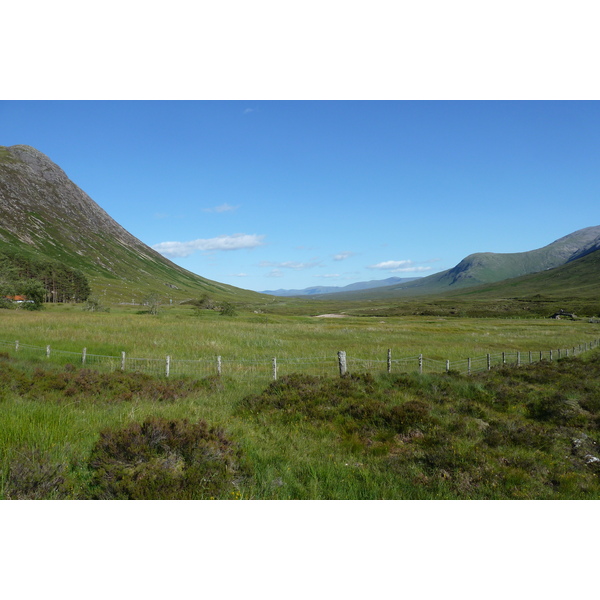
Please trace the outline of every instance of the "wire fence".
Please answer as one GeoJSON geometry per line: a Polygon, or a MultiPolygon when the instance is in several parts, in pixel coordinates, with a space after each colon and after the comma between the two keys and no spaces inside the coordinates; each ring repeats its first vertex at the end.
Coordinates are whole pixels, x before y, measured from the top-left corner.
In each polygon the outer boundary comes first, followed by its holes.
{"type": "Polygon", "coordinates": [[[188,376],[200,378],[225,375],[231,377],[271,380],[293,373],[324,376],[343,375],[347,373],[407,373],[411,372],[426,373],[445,373],[451,371],[466,374],[478,373],[505,365],[518,366],[546,360],[551,361],[580,354],[598,347],[600,340],[596,339],[573,347],[552,350],[528,351],[510,351],[449,361],[429,358],[421,354],[407,357],[393,358],[391,348],[387,353],[387,357],[380,359],[363,359],[348,355],[342,350],[336,356],[329,356],[298,358],[270,358],[242,359],[231,357],[214,356],[196,359],[175,359],[171,356],[160,358],[144,358],[132,357],[123,352],[118,356],[110,356],[88,353],[86,347],[80,352],[53,349],[50,344],[44,347],[0,340],[0,352],[26,359],[44,360],[57,364],[71,364],[104,371],[122,371],[139,372],[159,377],[188,376]]]}

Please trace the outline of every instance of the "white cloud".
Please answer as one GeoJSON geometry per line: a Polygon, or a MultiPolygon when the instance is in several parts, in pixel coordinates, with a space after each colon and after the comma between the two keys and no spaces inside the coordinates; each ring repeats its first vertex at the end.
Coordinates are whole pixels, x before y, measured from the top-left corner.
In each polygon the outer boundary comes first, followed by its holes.
{"type": "Polygon", "coordinates": [[[371,265],[367,268],[374,269],[393,270],[399,268],[409,266],[413,264],[413,262],[409,260],[403,260],[399,261],[386,261],[373,265],[371,265]]]}
{"type": "Polygon", "coordinates": [[[223,204],[215,207],[202,209],[204,212],[215,213],[231,212],[237,210],[239,207],[239,205],[235,206],[232,206],[226,203],[223,204]]]}
{"type": "Polygon", "coordinates": [[[354,252],[346,251],[347,252],[342,252],[335,255],[334,254],[333,260],[337,261],[341,261],[346,259],[349,258],[355,254],[354,252]]]}
{"type": "Polygon", "coordinates": [[[399,261],[389,260],[391,261],[386,261],[373,265],[368,266],[370,269],[387,270],[393,273],[420,272],[430,271],[433,267],[416,266],[414,262],[410,260],[403,260],[399,261]]]}
{"type": "Polygon", "coordinates": [[[315,267],[319,264],[319,261],[314,261],[305,263],[292,261],[280,262],[276,263],[271,261],[263,261],[258,265],[261,267],[271,267],[277,269],[282,269],[303,270],[315,267]]]}
{"type": "Polygon", "coordinates": [[[267,275],[267,277],[272,277],[276,278],[283,277],[283,273],[278,269],[272,269],[267,275]]]}
{"type": "Polygon", "coordinates": [[[244,273],[236,273],[238,274],[233,274],[230,276],[237,277],[248,277],[248,274],[244,273]]]}
{"type": "Polygon", "coordinates": [[[315,275],[315,277],[324,278],[339,278],[342,276],[339,274],[323,274],[321,275],[315,275]]]}
{"type": "Polygon", "coordinates": [[[253,248],[264,245],[263,239],[266,235],[246,234],[238,233],[240,234],[224,235],[208,239],[201,239],[185,242],[172,241],[159,243],[152,246],[153,249],[166,256],[175,257],[186,257],[198,251],[204,252],[213,251],[227,251],[253,248]]]}

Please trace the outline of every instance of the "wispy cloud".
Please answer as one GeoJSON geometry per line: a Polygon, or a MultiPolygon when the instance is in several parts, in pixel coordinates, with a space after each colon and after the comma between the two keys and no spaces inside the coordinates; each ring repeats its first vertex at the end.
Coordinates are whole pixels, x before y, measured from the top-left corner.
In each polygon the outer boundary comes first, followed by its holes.
{"type": "Polygon", "coordinates": [[[333,260],[336,261],[341,261],[351,257],[355,255],[355,252],[346,251],[337,254],[333,256],[333,260]]]}
{"type": "Polygon", "coordinates": [[[199,239],[185,242],[171,241],[159,243],[152,246],[153,249],[166,256],[175,257],[186,257],[196,252],[224,251],[228,251],[244,249],[249,249],[264,245],[263,239],[266,235],[246,234],[240,233],[231,235],[224,235],[208,239],[199,239]]]}
{"type": "Polygon", "coordinates": [[[322,274],[320,275],[316,275],[314,276],[320,278],[324,278],[331,279],[339,278],[342,276],[339,274],[322,274]]]}
{"type": "Polygon", "coordinates": [[[278,269],[273,269],[265,276],[270,277],[276,278],[283,277],[283,273],[278,269]]]}
{"type": "Polygon", "coordinates": [[[240,206],[232,206],[226,203],[215,207],[201,209],[204,211],[202,212],[215,213],[219,213],[236,211],[240,206]]]}
{"type": "Polygon", "coordinates": [[[257,109],[250,108],[246,108],[243,112],[243,114],[248,114],[253,112],[257,109]]]}
{"type": "Polygon", "coordinates": [[[369,269],[383,270],[387,270],[393,273],[420,272],[430,271],[432,267],[417,266],[412,260],[403,260],[397,261],[391,260],[378,263],[377,264],[368,266],[369,269]]]}
{"type": "Polygon", "coordinates": [[[269,267],[277,269],[282,269],[303,270],[312,268],[320,264],[320,261],[304,262],[299,262],[291,261],[281,262],[263,261],[258,265],[261,267],[269,267]]]}

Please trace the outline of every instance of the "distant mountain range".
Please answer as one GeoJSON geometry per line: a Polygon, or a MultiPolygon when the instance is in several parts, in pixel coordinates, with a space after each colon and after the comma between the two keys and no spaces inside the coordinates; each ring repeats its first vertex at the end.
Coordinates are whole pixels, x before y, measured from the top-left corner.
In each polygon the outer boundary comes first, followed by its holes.
{"type": "Polygon", "coordinates": [[[334,298],[347,300],[360,299],[413,297],[448,293],[515,278],[556,268],[598,251],[600,247],[600,226],[593,226],[576,231],[563,237],[542,248],[520,253],[477,253],[469,255],[451,269],[409,282],[391,285],[373,290],[349,291],[336,294],[334,298]]]}
{"type": "Polygon", "coordinates": [[[302,289],[282,289],[264,291],[260,293],[284,297],[307,296],[328,294],[369,289],[394,285],[412,281],[419,278],[407,278],[391,277],[383,280],[374,280],[359,282],[343,286],[315,286],[302,289]]]}
{"type": "MultiPolygon", "coordinates": [[[[89,279],[93,293],[105,295],[111,301],[139,301],[150,293],[177,300],[198,297],[207,293],[216,299],[253,302],[265,300],[264,295],[206,279],[176,265],[126,231],[68,178],[64,171],[43,154],[30,146],[0,147],[0,252],[7,248],[35,257],[55,259],[84,273],[89,279]]],[[[343,287],[319,286],[297,290],[277,290],[263,292],[274,296],[304,296],[316,299],[347,300],[392,299],[438,294],[453,295],[459,292],[474,294],[504,294],[510,289],[523,294],[569,293],[600,297],[600,226],[592,226],[569,234],[542,248],[520,253],[477,253],[469,255],[449,270],[422,278],[394,278],[354,283],[343,287]]]]}

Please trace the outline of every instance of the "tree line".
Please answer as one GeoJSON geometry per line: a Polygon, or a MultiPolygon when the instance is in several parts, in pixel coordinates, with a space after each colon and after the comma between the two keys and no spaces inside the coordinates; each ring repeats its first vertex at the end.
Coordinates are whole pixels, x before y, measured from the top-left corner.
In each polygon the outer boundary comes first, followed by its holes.
{"type": "Polygon", "coordinates": [[[72,268],[57,260],[38,258],[33,257],[13,249],[3,249],[0,253],[0,298],[4,299],[19,296],[24,296],[38,307],[44,302],[83,302],[89,297],[91,290],[86,276],[80,270],[72,268]]]}

